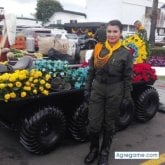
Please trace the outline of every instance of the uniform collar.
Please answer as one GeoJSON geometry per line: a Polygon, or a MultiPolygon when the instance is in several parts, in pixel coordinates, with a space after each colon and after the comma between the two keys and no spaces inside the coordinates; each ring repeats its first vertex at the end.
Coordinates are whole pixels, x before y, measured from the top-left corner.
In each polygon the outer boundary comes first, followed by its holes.
{"type": "Polygon", "coordinates": [[[106,40],[105,45],[106,48],[111,52],[115,51],[116,50],[122,46],[122,42],[119,40],[114,46],[113,44],[113,48],[108,41],[109,40],[106,40]]]}

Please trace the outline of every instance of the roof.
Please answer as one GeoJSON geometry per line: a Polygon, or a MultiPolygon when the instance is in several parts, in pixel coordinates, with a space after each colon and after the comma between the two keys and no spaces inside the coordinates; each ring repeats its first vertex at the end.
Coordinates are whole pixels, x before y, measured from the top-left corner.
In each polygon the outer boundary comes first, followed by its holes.
{"type": "Polygon", "coordinates": [[[17,17],[17,19],[30,20],[35,21],[39,21],[37,19],[24,17],[17,17]]]}
{"type": "Polygon", "coordinates": [[[56,11],[58,12],[62,12],[72,14],[84,16],[86,19],[87,15],[84,13],[78,12],[66,10],[62,10],[60,11],[56,11]]]}
{"type": "Polygon", "coordinates": [[[71,27],[80,28],[92,28],[99,27],[103,24],[105,24],[105,22],[82,22],[78,23],[65,23],[64,26],[66,28],[73,28],[71,27]]]}

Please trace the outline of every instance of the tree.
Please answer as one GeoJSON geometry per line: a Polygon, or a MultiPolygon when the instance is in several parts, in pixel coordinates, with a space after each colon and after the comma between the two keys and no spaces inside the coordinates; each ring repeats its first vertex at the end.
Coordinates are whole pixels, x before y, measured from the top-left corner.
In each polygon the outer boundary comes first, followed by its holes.
{"type": "Polygon", "coordinates": [[[38,0],[37,2],[36,15],[36,19],[40,20],[40,22],[41,20],[43,25],[48,22],[50,17],[56,12],[58,11],[62,11],[63,9],[62,5],[60,4],[61,3],[55,0],[38,0]]]}
{"type": "Polygon", "coordinates": [[[152,8],[151,21],[150,34],[149,41],[152,47],[153,45],[154,47],[155,41],[155,33],[157,21],[157,17],[158,13],[157,10],[158,12],[158,0],[153,0],[152,8]]]}

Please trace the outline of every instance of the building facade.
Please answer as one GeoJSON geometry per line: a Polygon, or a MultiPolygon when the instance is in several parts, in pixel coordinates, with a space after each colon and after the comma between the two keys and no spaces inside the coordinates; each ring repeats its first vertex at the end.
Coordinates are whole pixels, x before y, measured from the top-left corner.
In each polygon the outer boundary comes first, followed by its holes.
{"type": "MultiPolygon", "coordinates": [[[[87,0],[86,8],[87,20],[89,22],[93,21],[94,22],[107,22],[110,20],[115,19],[119,19],[124,25],[124,33],[133,33],[134,31],[134,27],[133,25],[136,20],[141,20],[147,30],[149,36],[150,28],[150,17],[152,4],[152,0],[104,0],[104,2],[100,2],[100,0],[87,0]],[[100,4],[96,6],[96,4],[100,4]]],[[[158,27],[164,28],[165,22],[164,17],[163,19],[162,13],[164,13],[165,9],[159,7],[163,6],[163,3],[159,3],[158,20],[157,28],[158,27]]]]}
{"type": "Polygon", "coordinates": [[[87,17],[85,13],[76,12],[67,10],[62,10],[64,11],[55,12],[51,18],[50,18],[48,23],[46,24],[47,26],[50,25],[62,25],[66,23],[70,23],[74,22],[72,23],[80,22],[84,22],[86,21],[86,17],[87,17]]]}

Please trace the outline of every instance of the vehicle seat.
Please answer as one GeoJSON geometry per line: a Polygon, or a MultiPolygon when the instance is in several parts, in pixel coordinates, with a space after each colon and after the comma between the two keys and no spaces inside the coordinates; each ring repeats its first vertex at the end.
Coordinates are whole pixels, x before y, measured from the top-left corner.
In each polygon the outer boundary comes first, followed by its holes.
{"type": "Polygon", "coordinates": [[[22,57],[13,67],[12,65],[13,70],[29,69],[33,68],[33,58],[29,56],[26,56],[22,57]]]}

